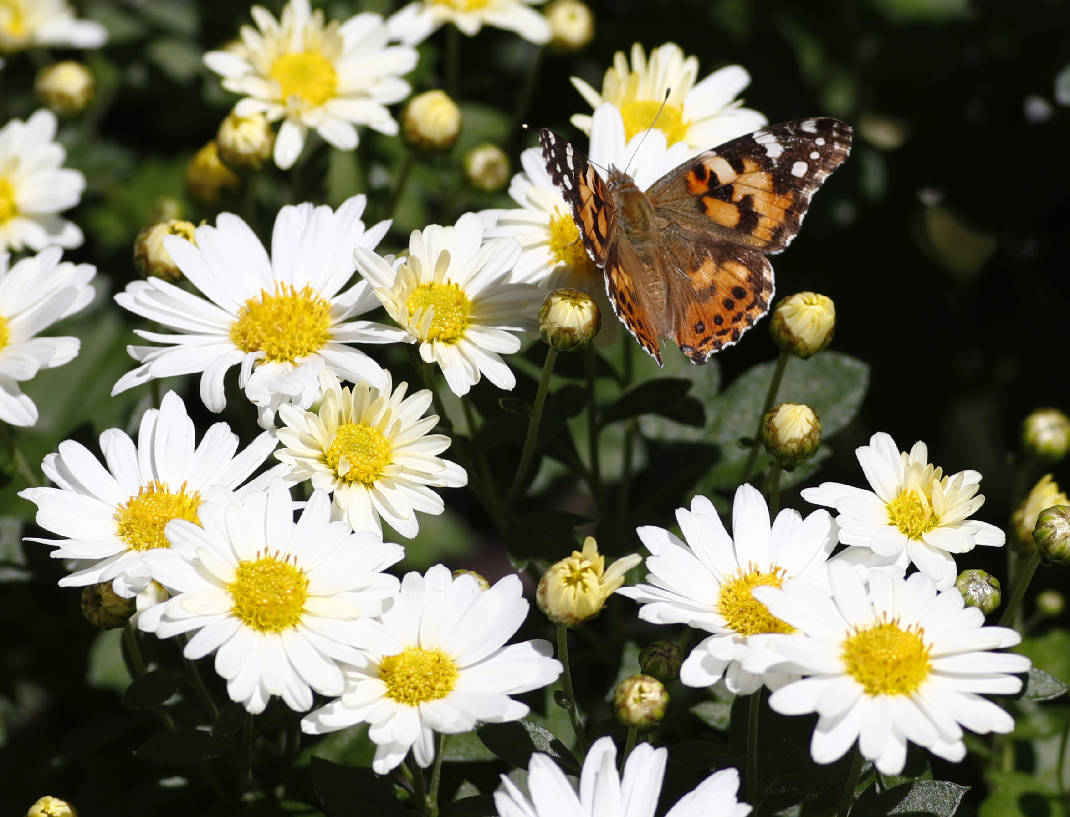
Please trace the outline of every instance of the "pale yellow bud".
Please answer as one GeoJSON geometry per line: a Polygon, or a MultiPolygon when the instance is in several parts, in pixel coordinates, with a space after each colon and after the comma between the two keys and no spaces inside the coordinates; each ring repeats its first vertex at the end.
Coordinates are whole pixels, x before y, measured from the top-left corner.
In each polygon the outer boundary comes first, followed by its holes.
{"type": "Polygon", "coordinates": [[[101,629],[113,629],[122,627],[135,611],[135,599],[122,597],[114,592],[111,581],[83,587],[81,605],[83,616],[92,624],[101,629]]]}
{"type": "Polygon", "coordinates": [[[606,570],[604,566],[604,556],[599,554],[596,541],[593,537],[586,537],[582,551],[573,551],[570,556],[555,563],[543,575],[538,586],[536,597],[538,607],[555,624],[571,626],[598,615],[610,595],[622,586],[626,572],[641,562],[641,557],[635,553],[617,560],[606,570]]]}
{"type": "Polygon", "coordinates": [[[1061,615],[1066,607],[1066,598],[1061,592],[1052,589],[1048,589],[1038,593],[1035,600],[1037,610],[1043,615],[1047,617],[1057,617],[1061,615]]]}
{"type": "Polygon", "coordinates": [[[1060,410],[1053,408],[1042,408],[1034,411],[1024,419],[1022,429],[1023,443],[1027,451],[1042,460],[1051,463],[1057,462],[1065,457],[1070,449],[1070,418],[1060,410]]]}
{"type": "Polygon", "coordinates": [[[771,335],[779,348],[803,359],[808,358],[827,347],[833,337],[835,325],[835,310],[833,301],[826,296],[811,292],[801,292],[783,299],[774,309],[770,326],[771,335]]]}
{"type": "Polygon", "coordinates": [[[772,408],[764,417],[761,429],[761,441],[768,452],[773,455],[781,467],[790,469],[813,456],[819,448],[821,439],[821,423],[815,411],[807,405],[791,403],[782,403],[772,408]]]}
{"type": "Polygon", "coordinates": [[[647,728],[656,724],[663,718],[669,701],[669,695],[662,682],[651,676],[639,674],[625,679],[614,690],[614,708],[617,719],[625,725],[640,728],[647,728]]]}
{"type": "Polygon", "coordinates": [[[195,227],[191,222],[180,220],[172,220],[148,226],[139,233],[135,242],[133,255],[135,265],[142,276],[147,277],[154,276],[170,281],[177,281],[183,274],[164,246],[163,237],[170,235],[177,235],[195,244],[195,227]]]}
{"type": "Polygon", "coordinates": [[[1034,548],[1033,533],[1040,511],[1053,506],[1070,504],[1070,500],[1054,480],[1050,473],[1040,479],[1012,515],[1012,525],[1019,544],[1029,549],[1034,548]]]}
{"type": "Polygon", "coordinates": [[[28,810],[25,817],[77,817],[77,812],[74,807],[69,804],[65,801],[55,797],[49,796],[40,797],[28,810]]]}
{"type": "Polygon", "coordinates": [[[406,105],[402,114],[402,133],[405,140],[412,147],[431,152],[444,152],[453,147],[461,130],[462,122],[461,111],[455,102],[442,90],[432,90],[414,96],[406,105]]]}
{"type": "Polygon", "coordinates": [[[229,167],[236,170],[259,170],[272,155],[275,141],[275,133],[267,119],[259,113],[243,117],[231,112],[222,122],[218,130],[216,140],[220,159],[229,167]]]}
{"type": "Polygon", "coordinates": [[[467,569],[456,569],[452,571],[452,577],[455,579],[461,576],[466,575],[473,577],[475,579],[481,590],[489,590],[491,585],[488,580],[481,574],[475,571],[467,569]]]}
{"type": "Polygon", "coordinates": [[[465,157],[465,170],[468,179],[473,186],[486,192],[493,192],[502,188],[510,178],[510,163],[508,157],[501,148],[488,142],[472,149],[465,157]]]}
{"type": "Polygon", "coordinates": [[[590,342],[600,329],[600,313],[596,302],[586,293],[579,290],[563,288],[552,291],[544,301],[538,313],[538,320],[540,335],[543,341],[554,348],[563,351],[574,350],[590,342]]]}
{"type": "Polygon", "coordinates": [[[191,198],[202,204],[211,205],[218,201],[223,190],[237,188],[240,183],[240,178],[220,160],[216,141],[212,140],[198,151],[187,165],[185,177],[186,188],[191,198]]]}
{"type": "Polygon", "coordinates": [[[38,97],[45,106],[60,115],[67,116],[79,113],[87,107],[93,98],[95,88],[93,75],[85,65],[76,61],[64,61],[44,67],[36,76],[35,89],[38,97]]]}
{"type": "Polygon", "coordinates": [[[590,42],[594,35],[594,17],[590,8],[584,3],[577,0],[554,0],[545,9],[544,13],[551,29],[551,45],[560,51],[569,52],[580,50],[590,42]]]}

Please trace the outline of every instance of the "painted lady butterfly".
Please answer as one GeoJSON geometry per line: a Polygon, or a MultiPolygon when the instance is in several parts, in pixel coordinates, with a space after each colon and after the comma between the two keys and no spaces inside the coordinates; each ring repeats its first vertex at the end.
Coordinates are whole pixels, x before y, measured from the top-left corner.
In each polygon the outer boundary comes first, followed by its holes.
{"type": "Polygon", "coordinates": [[[611,166],[604,182],[588,159],[552,131],[542,129],[540,139],[549,174],[569,202],[587,253],[605,273],[607,291],[615,312],[643,348],[662,366],[659,337],[671,337],[694,363],[703,364],[718,350],[733,343],[767,312],[773,295],[773,270],[766,255],[781,252],[797,234],[813,193],[849,155],[853,129],[833,118],[809,118],[767,127],[706,151],[673,169],[643,193],[629,175],[611,166]]]}

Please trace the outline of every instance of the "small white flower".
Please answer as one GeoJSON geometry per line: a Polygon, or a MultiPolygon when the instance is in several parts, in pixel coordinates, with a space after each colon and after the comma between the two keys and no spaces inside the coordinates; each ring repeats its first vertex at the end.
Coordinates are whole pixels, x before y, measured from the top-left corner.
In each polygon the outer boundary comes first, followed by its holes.
{"type": "Polygon", "coordinates": [[[400,534],[411,539],[419,530],[416,511],[440,515],[444,508],[443,500],[430,487],[458,487],[468,484],[465,469],[437,456],[450,445],[450,437],[429,433],[438,422],[438,415],[423,416],[433,400],[430,390],[422,390],[405,397],[408,384],[402,383],[393,391],[389,374],[382,390],[364,383],[342,389],[336,380],[325,391],[319,407],[314,413],[291,406],[280,407],[280,419],[285,425],[276,432],[283,446],[275,456],[289,467],[283,477],[289,481],[311,480],[313,488],[333,494],[334,504],[355,531],[370,530],[381,532],[381,518],[400,534]]]}
{"type": "Polygon", "coordinates": [[[749,672],[742,664],[755,650],[762,650],[769,634],[790,632],[792,628],[776,617],[751,594],[754,587],[777,586],[791,579],[823,587],[826,561],[836,544],[835,527],[828,513],[820,510],[803,519],[796,510],[782,509],[770,526],[768,507],[762,495],[749,484],[737,488],[732,515],[733,535],[729,536],[710,500],[696,495],[689,510],[678,508],[676,516],[686,542],[660,527],[646,526],[636,530],[651,555],[646,561],[649,583],[616,591],[641,603],[639,618],[658,624],[682,623],[714,633],[697,645],[681,667],[681,681],[691,686],[706,687],[724,677],[728,689],[736,694],[750,694],[764,684],[773,689],[789,680],[780,672],[749,672]]]}
{"type": "Polygon", "coordinates": [[[81,48],[94,48],[103,45],[107,38],[106,29],[97,22],[76,19],[73,11],[66,0],[4,0],[0,5],[0,53],[20,50],[38,45],[49,46],[65,46],[81,48]]]}
{"type": "Polygon", "coordinates": [[[831,594],[793,581],[780,588],[756,588],[755,593],[774,615],[795,627],[795,632],[768,642],[782,657],[781,671],[805,675],[771,694],[770,707],[785,715],[817,713],[819,717],[811,742],[811,755],[817,763],[829,763],[841,757],[857,739],[860,752],[883,774],[899,774],[905,763],[907,742],[919,745],[947,760],[958,763],[965,755],[962,726],[978,733],[1007,733],[1015,726],[1012,717],[981,694],[1015,694],[1021,687],[1021,680],[1012,674],[1027,672],[1031,661],[1022,655],[990,651],[1019,644],[1020,636],[1010,628],[984,626],[984,615],[978,608],[966,607],[958,590],[939,592],[931,578],[918,572],[903,580],[878,571],[870,572],[867,584],[849,565],[834,563],[828,567],[831,594]]]}
{"type": "Polygon", "coordinates": [[[994,525],[969,518],[983,505],[984,497],[977,494],[982,475],[972,469],[944,477],[942,469],[929,464],[926,444],[919,441],[908,452],[900,452],[889,434],[881,432],[871,436],[869,445],[856,448],[856,456],[873,491],[831,482],[800,492],[806,501],[837,509],[841,543],[871,550],[876,558],[870,561],[872,565],[895,563],[904,568],[911,562],[935,581],[940,589],[950,588],[958,575],[954,555],[968,552],[976,546],[1002,546],[1005,542],[1005,533],[994,525]]]}
{"type": "MultiPolygon", "coordinates": [[[[613,103],[622,113],[629,138],[653,126],[665,134],[670,144],[682,142],[690,147],[692,153],[715,147],[731,139],[754,131],[767,123],[766,117],[756,111],[744,108],[736,96],[750,83],[750,76],[741,66],[733,65],[719,69],[696,84],[699,61],[693,56],[686,57],[675,43],[666,43],[652,50],[648,60],[641,45],[632,45],[631,65],[623,52],[616,52],[613,66],[605,72],[601,94],[580,78],[572,77],[572,83],[594,110],[604,102],[613,103]]],[[[576,127],[588,133],[592,132],[592,118],[588,115],[574,115],[571,120],[576,127]]]]}
{"type": "MultiPolygon", "coordinates": [[[[239,438],[224,421],[209,427],[198,446],[195,442],[195,428],[179,395],[168,391],[159,407],[143,413],[136,446],[128,435],[115,427],[99,435],[105,465],[80,443],[68,439],[42,461],[42,471],[57,486],[25,489],[18,495],[38,505],[36,524],[64,538],[31,540],[54,546],[52,557],[77,560],[78,569],[58,582],[62,586],[83,586],[112,580],[115,593],[129,598],[145,589],[154,578],[146,555],[169,546],[163,530],[168,521],[177,517],[196,522],[203,501],[210,492],[237,490],[266,459],[277,443],[267,431],[238,453],[239,438]]],[[[274,478],[282,468],[278,466],[243,488],[252,491],[274,478]]]]}
{"type": "Polygon", "coordinates": [[[241,218],[227,212],[217,217],[217,227],[203,226],[196,229],[196,246],[178,236],[166,236],[163,244],[184,275],[206,297],[200,297],[156,277],[130,283],[115,301],[130,311],[176,330],[174,335],[138,330],[137,335],[167,346],[130,346],[127,351],[142,364],[122,377],[111,390],[115,394],[155,378],[201,372],[200,393],[206,408],[217,413],[225,407],[224,376],[230,367],[240,364],[239,386],[259,409],[259,424],[270,428],[279,405],[289,402],[308,408],[319,394],[319,372],[326,368],[346,380],[385,384],[386,373],[372,358],[349,344],[395,342],[407,339],[404,332],[372,322],[350,320],[379,306],[366,281],[343,290],[352,276],[354,247],[375,247],[390,225],[384,221],[365,231],[362,219],[366,198],[361,194],[344,202],[337,210],[309,204],[282,207],[275,222],[270,258],[256,235],[241,218]]]}
{"type": "Polygon", "coordinates": [[[61,249],[51,246],[37,255],[24,258],[9,269],[9,254],[0,250],[0,421],[17,426],[32,426],[38,421],[38,410],[32,399],[22,392],[18,383],[32,379],[39,370],[61,366],[72,360],[80,349],[80,340],[74,337],[36,337],[37,333],[58,321],[82,309],[92,300],[93,290],[89,283],[97,270],[91,265],[60,262],[61,249]]]}
{"type": "Polygon", "coordinates": [[[415,0],[392,15],[387,22],[392,36],[409,45],[420,44],[445,23],[453,23],[464,35],[473,36],[485,25],[512,31],[528,41],[539,44],[547,43],[551,36],[551,28],[544,16],[530,7],[541,3],[545,0],[415,0]]]}
{"type": "Polygon", "coordinates": [[[389,33],[381,15],[370,13],[357,14],[343,23],[325,23],[322,10],[311,12],[308,0],[289,0],[278,21],[263,7],[255,6],[250,10],[257,27],[242,26],[240,43],[228,50],[207,52],[204,59],[209,68],[223,77],[223,87],[244,97],[234,109],[238,117],[261,113],[271,122],[283,120],[274,149],[274,160],[280,168],[289,169],[302,151],[308,129],[315,129],[324,140],[342,151],[355,149],[359,139],[355,125],[365,125],[387,135],[397,135],[398,126],[386,107],[407,97],[411,86],[400,77],[415,68],[419,57],[413,48],[400,45],[388,46],[389,33]]]}
{"type": "Polygon", "coordinates": [[[182,653],[193,661],[216,651],[215,669],[227,682],[228,695],[253,714],[263,711],[271,695],[279,695],[291,709],[305,711],[313,705],[312,690],[325,695],[340,695],[344,686],[341,664],[360,659],[358,625],[365,617],[378,615],[397,589],[397,579],[381,571],[403,558],[403,549],[369,532],[355,534],[341,521],[331,521],[329,497],[315,491],[295,523],[291,497],[286,487],[277,481],[265,491],[248,492],[238,503],[206,502],[201,510],[201,525],[182,520],[171,521],[166,532],[172,547],[152,553],[153,571],[175,594],[165,603],[140,614],[139,627],[162,638],[195,631],[182,653]]]}
{"type": "Polygon", "coordinates": [[[355,252],[357,267],[373,288],[389,315],[403,328],[409,340],[419,342],[421,359],[439,365],[451,390],[458,395],[465,395],[483,376],[502,389],[513,389],[516,379],[499,355],[517,352],[522,343],[515,333],[535,330],[537,310],[544,294],[534,286],[512,282],[511,273],[521,252],[515,240],[484,240],[484,227],[480,216],[467,212],[452,226],[433,225],[411,232],[408,256],[383,258],[363,247],[355,252]]]}
{"type": "Polygon", "coordinates": [[[417,764],[427,767],[434,758],[434,733],[457,734],[471,731],[478,721],[501,723],[525,717],[529,707],[508,696],[550,685],[563,669],[552,656],[552,646],[544,639],[505,645],[525,620],[528,608],[518,576],[507,576],[485,591],[469,573],[453,578],[447,568],[436,564],[424,576],[411,572],[402,579],[400,594],[380,619],[357,621],[355,639],[364,656],[345,668],[346,688],[341,697],[305,717],[301,726],[306,733],[319,734],[366,722],[370,725],[369,736],[377,745],[372,769],[382,775],[396,767],[411,749],[417,764]]]}
{"type": "MultiPolygon", "coordinates": [[[[530,795],[526,795],[506,776],[502,775],[503,787],[494,794],[498,817],[653,817],[659,800],[668,752],[665,748],[656,748],[642,742],[629,754],[622,773],[617,771],[615,746],[611,737],[604,736],[591,745],[584,762],[577,792],[557,764],[544,754],[536,753],[530,758],[527,785],[530,795]]],[[[669,809],[664,817],[744,817],[751,812],[751,806],[737,801],[739,774],[734,768],[713,773],[669,809]]]]}
{"type": "Polygon", "coordinates": [[[59,217],[59,213],[78,204],[85,186],[85,177],[78,171],[61,167],[67,155],[62,145],[55,141],[57,121],[53,112],[41,109],[24,121],[12,118],[0,131],[0,251],[7,249],[20,250],[26,247],[36,251],[52,244],[65,248],[79,247],[83,241],[83,234],[76,225],[59,217]]]}

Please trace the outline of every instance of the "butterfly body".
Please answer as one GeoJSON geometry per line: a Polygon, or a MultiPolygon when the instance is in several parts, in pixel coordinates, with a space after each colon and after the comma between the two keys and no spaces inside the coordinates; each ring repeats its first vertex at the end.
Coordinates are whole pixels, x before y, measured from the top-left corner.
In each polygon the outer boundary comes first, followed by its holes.
{"type": "Polygon", "coordinates": [[[627,173],[611,167],[604,182],[588,159],[551,131],[543,130],[540,136],[549,174],[569,202],[583,243],[593,261],[604,270],[607,292],[614,311],[644,349],[661,365],[659,338],[672,337],[693,362],[701,364],[720,349],[738,341],[743,332],[767,312],[774,292],[772,268],[766,255],[783,251],[798,231],[812,195],[830,173],[846,159],[851,145],[851,127],[832,118],[815,118],[771,126],[702,153],[676,167],[643,192],[627,173]]]}

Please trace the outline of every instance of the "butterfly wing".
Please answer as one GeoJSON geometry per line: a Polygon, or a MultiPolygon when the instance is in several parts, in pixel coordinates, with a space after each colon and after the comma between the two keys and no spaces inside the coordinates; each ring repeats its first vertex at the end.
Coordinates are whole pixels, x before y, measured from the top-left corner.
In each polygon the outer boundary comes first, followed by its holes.
{"type": "Polygon", "coordinates": [[[564,139],[548,129],[541,129],[540,140],[547,169],[553,182],[560,190],[571,207],[580,236],[589,255],[598,267],[604,267],[608,258],[616,217],[616,213],[611,196],[605,184],[587,158],[564,139]]]}

